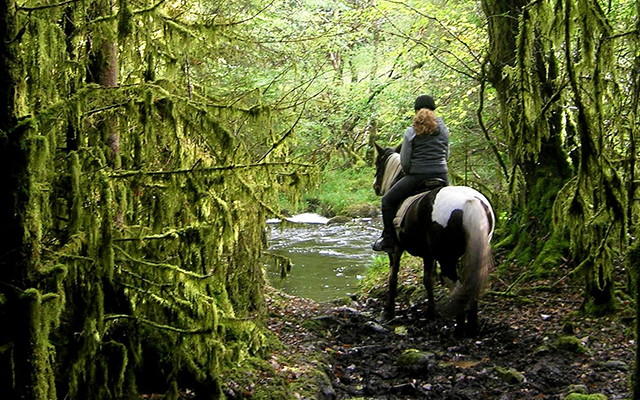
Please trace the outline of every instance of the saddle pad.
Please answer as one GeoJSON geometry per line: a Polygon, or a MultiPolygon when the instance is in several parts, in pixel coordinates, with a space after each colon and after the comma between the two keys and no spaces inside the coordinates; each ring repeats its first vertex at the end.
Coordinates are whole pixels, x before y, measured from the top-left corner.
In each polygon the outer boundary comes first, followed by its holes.
{"type": "Polygon", "coordinates": [[[405,200],[403,202],[400,206],[393,221],[396,230],[396,234],[400,232],[402,227],[402,223],[407,211],[412,204],[428,194],[431,191],[426,191],[409,197],[405,200]]]}

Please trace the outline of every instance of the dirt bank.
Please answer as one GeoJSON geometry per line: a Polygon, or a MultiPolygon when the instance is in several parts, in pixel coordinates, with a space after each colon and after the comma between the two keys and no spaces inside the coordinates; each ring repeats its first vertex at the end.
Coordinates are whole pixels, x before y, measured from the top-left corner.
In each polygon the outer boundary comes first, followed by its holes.
{"type": "MultiPolygon", "coordinates": [[[[491,292],[485,296],[480,305],[481,332],[475,338],[454,337],[452,321],[442,315],[433,321],[426,318],[423,301],[416,291],[420,277],[405,271],[401,276],[397,318],[389,323],[381,323],[378,319],[382,309],[381,290],[338,304],[323,304],[273,293],[269,299],[270,314],[269,327],[286,346],[272,357],[277,360],[284,355],[298,354],[299,365],[279,368],[291,384],[294,397],[303,398],[310,396],[305,390],[315,389],[319,398],[334,399],[562,399],[570,393],[605,394],[609,400],[631,398],[629,379],[633,368],[634,344],[633,323],[628,306],[616,315],[594,319],[579,315],[581,283],[565,277],[519,283],[511,295],[504,294],[513,278],[492,279],[491,292]],[[310,371],[315,368],[322,372],[310,380],[310,371]]],[[[444,289],[440,289],[440,297],[447,295],[444,289]]]]}

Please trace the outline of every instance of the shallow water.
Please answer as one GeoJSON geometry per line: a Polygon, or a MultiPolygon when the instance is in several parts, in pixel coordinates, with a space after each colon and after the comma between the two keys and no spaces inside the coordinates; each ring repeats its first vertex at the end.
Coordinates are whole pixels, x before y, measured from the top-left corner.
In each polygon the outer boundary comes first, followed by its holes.
{"type": "Polygon", "coordinates": [[[292,295],[309,298],[321,302],[343,297],[357,290],[358,283],[364,276],[376,255],[371,249],[371,244],[380,234],[380,223],[369,219],[355,220],[345,224],[333,224],[313,223],[314,218],[304,220],[309,223],[282,224],[272,221],[268,224],[269,234],[269,253],[290,257],[292,264],[291,270],[284,279],[280,277],[280,268],[273,265],[267,265],[268,278],[272,286],[292,295]]]}

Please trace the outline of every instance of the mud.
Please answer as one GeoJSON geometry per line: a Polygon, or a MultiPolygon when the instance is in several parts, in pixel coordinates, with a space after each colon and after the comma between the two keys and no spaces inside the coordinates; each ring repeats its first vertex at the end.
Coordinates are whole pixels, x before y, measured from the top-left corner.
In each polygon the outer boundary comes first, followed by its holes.
{"type": "MultiPolygon", "coordinates": [[[[541,281],[519,284],[517,295],[501,293],[508,285],[493,281],[493,289],[480,302],[480,333],[473,337],[456,337],[452,320],[440,314],[435,320],[427,320],[424,300],[414,297],[400,298],[396,308],[396,318],[389,322],[380,322],[383,299],[375,295],[356,297],[341,304],[318,304],[307,300],[290,298],[285,309],[271,301],[271,328],[285,344],[288,352],[308,355],[308,359],[320,357],[314,364],[321,363],[328,379],[319,384],[317,398],[338,399],[562,399],[570,393],[604,394],[609,400],[631,398],[630,385],[635,345],[630,307],[622,301],[619,314],[597,318],[589,318],[580,313],[581,289],[577,283],[562,279],[558,281],[541,281]]],[[[406,279],[405,285],[415,285],[418,278],[406,279]]],[[[441,288],[440,297],[447,296],[441,288]]]]}

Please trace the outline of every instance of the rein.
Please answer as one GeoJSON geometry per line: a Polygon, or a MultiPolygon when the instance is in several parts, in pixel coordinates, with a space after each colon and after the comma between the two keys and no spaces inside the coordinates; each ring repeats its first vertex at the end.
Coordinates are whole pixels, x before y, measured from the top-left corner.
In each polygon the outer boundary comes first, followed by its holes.
{"type": "Polygon", "coordinates": [[[390,155],[385,164],[385,168],[381,186],[381,194],[384,195],[391,187],[397,176],[401,173],[402,169],[400,161],[400,154],[394,153],[390,155]]]}

